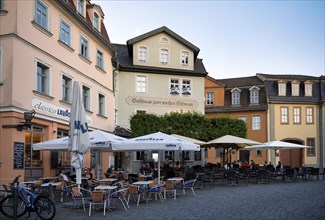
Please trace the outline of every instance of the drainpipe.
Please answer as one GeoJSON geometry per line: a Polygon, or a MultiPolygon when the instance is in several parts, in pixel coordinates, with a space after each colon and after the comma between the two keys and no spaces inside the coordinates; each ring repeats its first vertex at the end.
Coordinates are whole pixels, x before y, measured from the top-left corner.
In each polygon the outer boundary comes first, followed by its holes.
{"type": "Polygon", "coordinates": [[[324,117],[323,113],[324,109],[324,103],[322,95],[322,81],[320,76],[319,83],[319,91],[320,97],[319,114],[319,151],[319,155],[320,153],[319,160],[319,168],[322,169],[323,169],[324,157],[324,133],[325,131],[323,130],[325,126],[324,123],[323,117],[324,117]]]}

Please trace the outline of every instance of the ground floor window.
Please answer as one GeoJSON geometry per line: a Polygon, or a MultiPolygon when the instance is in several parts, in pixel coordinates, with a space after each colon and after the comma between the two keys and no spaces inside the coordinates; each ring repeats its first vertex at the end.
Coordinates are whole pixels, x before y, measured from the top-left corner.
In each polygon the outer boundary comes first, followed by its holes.
{"type": "Polygon", "coordinates": [[[25,134],[25,166],[26,168],[31,167],[42,167],[43,164],[42,151],[36,150],[38,151],[34,151],[31,146],[34,144],[41,142],[42,142],[43,136],[43,128],[38,127],[34,126],[30,126],[32,127],[26,131],[25,134]]]}

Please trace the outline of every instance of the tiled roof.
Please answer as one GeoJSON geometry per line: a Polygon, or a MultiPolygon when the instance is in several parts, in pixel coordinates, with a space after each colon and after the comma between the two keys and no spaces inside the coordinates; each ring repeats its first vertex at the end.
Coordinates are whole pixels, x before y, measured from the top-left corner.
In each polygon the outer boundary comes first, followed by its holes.
{"type": "Polygon", "coordinates": [[[265,80],[279,80],[281,79],[289,81],[296,80],[318,80],[319,78],[320,77],[304,75],[290,74],[271,74],[257,73],[256,76],[260,78],[260,79],[264,81],[265,80]]]}
{"type": "Polygon", "coordinates": [[[250,76],[248,77],[240,77],[236,78],[222,79],[216,81],[218,81],[227,86],[225,87],[227,88],[235,88],[246,87],[259,86],[263,86],[264,82],[257,77],[255,76],[250,76]]]}
{"type": "Polygon", "coordinates": [[[132,56],[129,56],[127,45],[117,44],[112,44],[113,48],[115,49],[117,53],[117,57],[115,57],[113,61],[113,64],[116,68],[118,64],[120,70],[134,72],[140,72],[168,74],[179,74],[193,76],[205,76],[208,74],[203,64],[202,59],[197,58],[195,61],[194,66],[194,70],[187,70],[168,68],[164,68],[147,66],[133,65],[133,60],[132,56]]]}

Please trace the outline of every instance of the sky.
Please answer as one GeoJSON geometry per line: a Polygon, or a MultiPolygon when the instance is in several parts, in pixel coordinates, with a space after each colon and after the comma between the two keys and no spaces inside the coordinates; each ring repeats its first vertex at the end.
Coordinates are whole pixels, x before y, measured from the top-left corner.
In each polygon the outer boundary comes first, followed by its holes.
{"type": "Polygon", "coordinates": [[[199,48],[200,52],[198,58],[203,59],[203,63],[210,76],[216,79],[232,78],[248,76],[252,76],[257,73],[278,74],[293,74],[319,76],[325,74],[325,55],[324,35],[325,25],[325,0],[292,1],[223,1],[211,0],[189,1],[153,0],[141,1],[93,0],[90,2],[100,5],[105,15],[104,22],[112,43],[126,44],[127,40],[148,32],[163,26],[167,27],[199,48]]]}

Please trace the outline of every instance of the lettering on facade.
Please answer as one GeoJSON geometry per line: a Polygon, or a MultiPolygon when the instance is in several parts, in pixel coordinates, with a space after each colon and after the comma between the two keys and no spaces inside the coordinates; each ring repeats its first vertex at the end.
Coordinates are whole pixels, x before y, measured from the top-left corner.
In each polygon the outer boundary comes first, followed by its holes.
{"type": "Polygon", "coordinates": [[[195,100],[182,100],[168,99],[149,97],[138,97],[130,96],[126,98],[126,102],[130,105],[146,106],[161,107],[166,107],[183,108],[185,107],[191,109],[196,109],[198,106],[198,102],[195,100]]]}
{"type": "MultiPolygon", "coordinates": [[[[37,111],[41,111],[54,116],[59,116],[64,118],[68,120],[70,119],[70,115],[71,115],[70,109],[62,108],[63,107],[52,105],[54,104],[47,103],[41,100],[36,99],[32,99],[32,103],[33,109],[35,109],[37,113],[37,111]]],[[[90,117],[87,116],[87,123],[90,124],[91,124],[92,121],[90,117]]]]}

